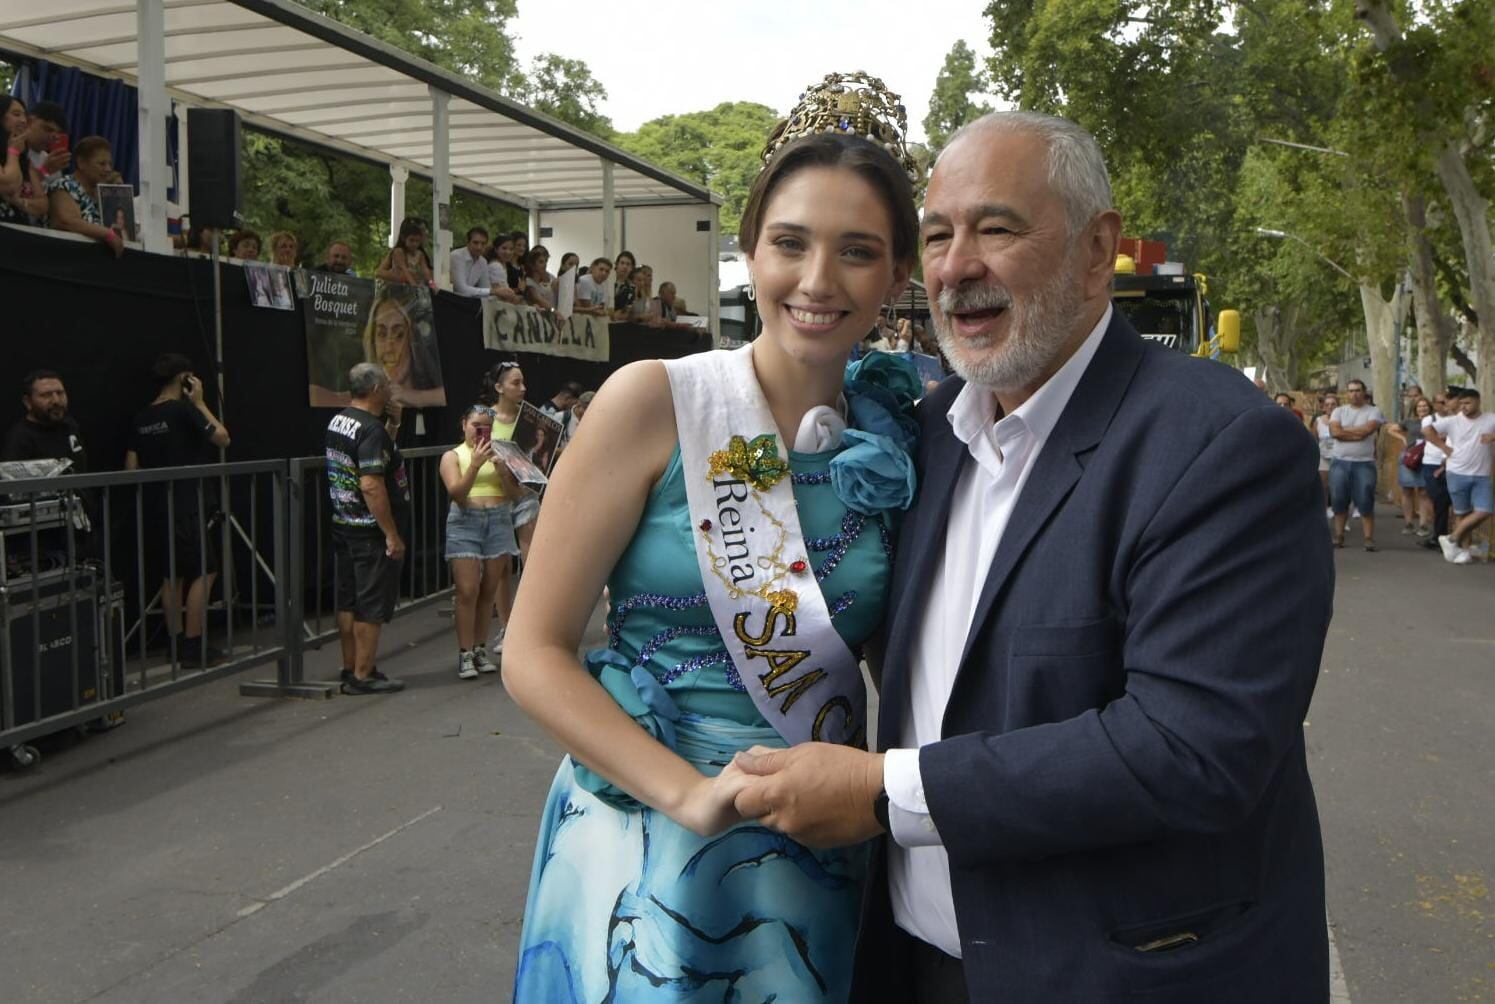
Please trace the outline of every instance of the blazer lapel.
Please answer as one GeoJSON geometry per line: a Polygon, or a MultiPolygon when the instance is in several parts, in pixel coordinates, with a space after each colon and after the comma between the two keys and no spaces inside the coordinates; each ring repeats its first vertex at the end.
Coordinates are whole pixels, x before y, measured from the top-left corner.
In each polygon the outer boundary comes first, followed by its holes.
{"type": "Polygon", "coordinates": [[[1013,570],[1085,471],[1080,459],[1100,442],[1134,374],[1144,348],[1142,340],[1117,309],[1096,352],[1035,463],[1010,516],[976,606],[962,653],[956,688],[964,674],[978,629],[992,614],[993,607],[1013,570]]]}
{"type": "Polygon", "coordinates": [[[956,484],[969,456],[968,447],[957,438],[943,414],[933,421],[929,441],[923,446],[925,461],[917,502],[903,526],[896,557],[894,585],[881,688],[877,738],[879,746],[885,749],[901,727],[906,694],[910,644],[922,622],[925,608],[920,599],[928,595],[932,580],[943,558],[946,527],[956,484]]]}

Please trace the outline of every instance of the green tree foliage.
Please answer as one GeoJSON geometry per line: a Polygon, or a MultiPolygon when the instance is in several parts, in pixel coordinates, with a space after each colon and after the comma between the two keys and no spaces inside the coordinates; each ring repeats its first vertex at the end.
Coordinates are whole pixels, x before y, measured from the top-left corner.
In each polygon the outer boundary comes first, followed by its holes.
{"type": "Polygon", "coordinates": [[[298,0],[307,7],[387,43],[483,85],[509,95],[518,78],[513,42],[507,31],[507,22],[517,14],[517,0],[298,0]]]}
{"type": "Polygon", "coordinates": [[[619,134],[615,140],[621,147],[682,176],[699,182],[723,196],[725,201],[720,213],[722,233],[736,233],[751,186],[762,165],[761,158],[764,141],[781,116],[770,107],[749,102],[722,103],[711,110],[664,116],[645,123],[635,132],[619,134]]]}
{"type": "Polygon", "coordinates": [[[610,140],[614,134],[610,119],[599,111],[600,105],[608,97],[605,87],[593,77],[585,62],[547,53],[532,59],[527,76],[513,82],[508,95],[536,110],[610,140]]]}
{"type": "Polygon", "coordinates": [[[977,67],[976,56],[964,40],[957,40],[948,54],[942,67],[936,78],[927,114],[923,121],[928,148],[935,156],[958,128],[991,110],[989,106],[973,99],[973,95],[979,95],[987,90],[985,76],[977,67]]]}

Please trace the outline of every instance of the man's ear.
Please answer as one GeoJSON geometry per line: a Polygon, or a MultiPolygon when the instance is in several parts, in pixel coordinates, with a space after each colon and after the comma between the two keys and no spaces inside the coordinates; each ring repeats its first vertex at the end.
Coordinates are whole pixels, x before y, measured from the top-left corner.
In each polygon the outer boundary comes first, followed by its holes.
{"type": "Polygon", "coordinates": [[[1082,238],[1084,251],[1085,291],[1087,297],[1108,294],[1113,279],[1119,247],[1122,219],[1117,211],[1110,209],[1099,214],[1091,220],[1082,238]]]}

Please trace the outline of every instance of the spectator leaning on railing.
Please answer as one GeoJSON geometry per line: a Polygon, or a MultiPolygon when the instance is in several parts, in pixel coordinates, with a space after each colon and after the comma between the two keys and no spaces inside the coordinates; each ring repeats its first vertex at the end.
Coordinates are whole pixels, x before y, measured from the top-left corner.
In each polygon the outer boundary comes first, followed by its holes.
{"type": "Polygon", "coordinates": [[[488,231],[481,227],[474,227],[467,230],[465,246],[453,250],[450,256],[450,270],[452,290],[459,295],[473,297],[486,297],[492,295],[491,267],[486,257],[489,239],[488,231]]]}
{"type": "Polygon", "coordinates": [[[230,258],[238,259],[244,261],[258,261],[260,256],[261,240],[257,232],[247,229],[234,232],[228,239],[228,253],[230,258]]]}
{"type": "MultiPolygon", "coordinates": [[[[25,147],[25,153],[37,178],[37,191],[45,197],[48,180],[64,171],[72,159],[67,146],[67,120],[65,111],[56,102],[37,102],[29,111],[25,147]]],[[[46,225],[46,209],[31,221],[34,225],[46,225]]]]}
{"type": "Polygon", "coordinates": [[[97,188],[113,170],[112,153],[108,140],[98,136],[89,136],[78,142],[73,155],[75,169],[72,175],[52,175],[47,181],[49,220],[54,228],[79,234],[100,241],[118,258],[123,252],[123,236],[103,223],[97,188]]]}
{"type": "Polygon", "coordinates": [[[353,267],[353,256],[351,247],[346,241],[334,240],[327,248],[324,262],[312,269],[316,271],[352,276],[356,276],[356,272],[353,267]]]}
{"type": "Polygon", "coordinates": [[[24,104],[13,95],[0,95],[0,127],[4,131],[6,142],[0,162],[0,223],[33,224],[47,215],[47,197],[42,184],[42,175],[32,164],[28,155],[27,136],[30,129],[30,121],[24,104]]]}
{"type": "Polygon", "coordinates": [[[579,277],[576,285],[574,309],[576,313],[603,315],[610,313],[607,303],[606,285],[613,268],[613,263],[605,257],[597,257],[591,264],[586,274],[579,277]]]}
{"type": "Polygon", "coordinates": [[[613,319],[621,321],[627,319],[636,295],[636,290],[632,280],[632,273],[636,270],[637,264],[635,257],[630,251],[624,250],[617,255],[614,265],[614,286],[613,319]]]}
{"type": "Polygon", "coordinates": [[[417,217],[408,217],[401,222],[395,243],[376,270],[376,279],[408,285],[431,285],[433,281],[433,271],[430,258],[424,247],[428,234],[428,229],[424,220],[417,217]]]}
{"type": "Polygon", "coordinates": [[[524,260],[525,282],[524,291],[525,301],[532,306],[547,310],[554,309],[553,288],[555,277],[548,272],[549,251],[542,245],[536,245],[526,253],[524,260]]]}
{"type": "Polygon", "coordinates": [[[268,239],[272,263],[290,268],[298,268],[299,260],[299,239],[293,234],[288,231],[278,231],[271,234],[268,239]]]}

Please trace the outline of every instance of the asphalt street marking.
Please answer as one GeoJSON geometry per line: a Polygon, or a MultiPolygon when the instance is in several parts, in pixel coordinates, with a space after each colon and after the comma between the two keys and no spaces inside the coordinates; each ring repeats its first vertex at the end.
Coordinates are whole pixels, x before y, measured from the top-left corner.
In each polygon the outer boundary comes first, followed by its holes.
{"type": "Polygon", "coordinates": [[[1328,924],[1326,915],[1326,921],[1328,932],[1329,959],[1331,984],[1330,989],[1330,998],[1331,1004],[1350,1004],[1350,997],[1339,954],[1332,924],[1328,924]]]}
{"type": "Polygon", "coordinates": [[[357,856],[375,847],[429,817],[442,810],[443,806],[438,805],[381,835],[348,853],[294,881],[264,898],[238,911],[236,916],[243,918],[249,917],[269,905],[289,895],[305,885],[345,864],[357,856]]]}

